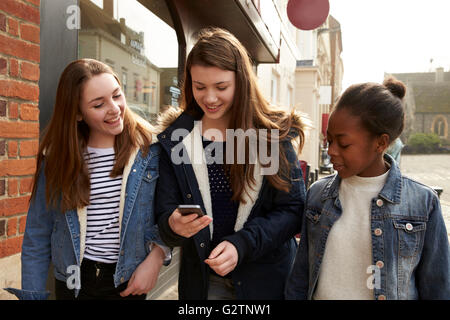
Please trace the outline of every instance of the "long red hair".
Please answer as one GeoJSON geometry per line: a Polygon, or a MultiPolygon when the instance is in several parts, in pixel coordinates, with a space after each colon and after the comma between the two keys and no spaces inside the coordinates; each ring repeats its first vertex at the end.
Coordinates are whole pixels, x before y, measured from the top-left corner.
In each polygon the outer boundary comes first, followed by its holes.
{"type": "MultiPolygon", "coordinates": [[[[83,121],[77,121],[77,117],[80,113],[80,104],[83,85],[90,79],[102,73],[108,73],[114,76],[120,85],[118,77],[108,65],[93,59],[82,59],[70,63],[63,72],[59,80],[53,114],[49,124],[45,129],[41,140],[37,157],[37,168],[34,179],[34,184],[31,199],[35,196],[39,174],[44,173],[46,178],[46,204],[51,207],[58,208],[63,212],[82,207],[89,205],[90,189],[90,180],[83,154],[86,148],[89,137],[89,126],[83,121]]],[[[140,147],[145,155],[148,151],[152,136],[144,120],[125,106],[124,115],[124,128],[121,134],[116,136],[114,147],[116,155],[116,162],[111,174],[112,178],[121,174],[134,148],[140,147]]]]}

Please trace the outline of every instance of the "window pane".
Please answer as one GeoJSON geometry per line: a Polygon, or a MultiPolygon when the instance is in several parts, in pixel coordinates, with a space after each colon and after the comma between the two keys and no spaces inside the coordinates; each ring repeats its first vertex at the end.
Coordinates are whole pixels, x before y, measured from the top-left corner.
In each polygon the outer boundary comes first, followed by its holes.
{"type": "Polygon", "coordinates": [[[128,105],[133,110],[150,121],[154,120],[158,112],[167,105],[178,105],[179,92],[178,83],[178,41],[164,0],[80,0],[81,16],[81,29],[79,33],[79,58],[93,58],[101,61],[112,67],[121,81],[128,105]]]}

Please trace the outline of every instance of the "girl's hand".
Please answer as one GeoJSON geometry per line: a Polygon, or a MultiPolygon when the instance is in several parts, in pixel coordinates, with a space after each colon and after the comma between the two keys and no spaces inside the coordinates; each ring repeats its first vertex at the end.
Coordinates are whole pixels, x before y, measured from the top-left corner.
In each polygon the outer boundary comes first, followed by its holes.
{"type": "Polygon", "coordinates": [[[123,297],[125,297],[131,294],[136,295],[147,294],[155,285],[157,281],[160,269],[163,263],[165,256],[164,251],[158,246],[156,244],[147,257],[137,268],[132,275],[129,281],[126,289],[119,294],[123,297]]]}
{"type": "Polygon", "coordinates": [[[223,241],[216,246],[209,256],[205,261],[218,275],[223,276],[227,275],[230,272],[234,270],[237,264],[238,260],[238,254],[237,250],[233,244],[227,241],[223,241]]]}
{"type": "Polygon", "coordinates": [[[210,224],[212,220],[212,218],[206,215],[199,218],[197,214],[195,213],[183,216],[176,208],[169,218],[169,225],[173,232],[179,235],[187,238],[191,237],[210,224]]]}

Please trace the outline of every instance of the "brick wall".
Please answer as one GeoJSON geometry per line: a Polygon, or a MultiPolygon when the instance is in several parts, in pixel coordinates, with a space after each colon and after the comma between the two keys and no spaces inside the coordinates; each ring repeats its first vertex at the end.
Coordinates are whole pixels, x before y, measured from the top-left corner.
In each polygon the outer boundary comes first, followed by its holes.
{"type": "Polygon", "coordinates": [[[39,140],[39,89],[38,85],[39,75],[40,49],[40,0],[0,0],[0,259],[20,253],[25,228],[26,216],[32,185],[32,179],[36,167],[35,163],[39,140]]]}

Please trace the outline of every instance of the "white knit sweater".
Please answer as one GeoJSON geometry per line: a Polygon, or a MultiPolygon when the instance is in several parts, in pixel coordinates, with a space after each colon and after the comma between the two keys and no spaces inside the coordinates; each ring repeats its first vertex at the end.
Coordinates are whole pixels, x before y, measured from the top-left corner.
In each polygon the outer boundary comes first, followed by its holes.
{"type": "Polygon", "coordinates": [[[369,300],[374,299],[373,290],[368,288],[367,281],[372,273],[367,270],[372,264],[371,221],[371,202],[373,198],[377,197],[385,183],[389,170],[382,175],[375,177],[364,177],[354,176],[342,180],[339,190],[339,198],[342,208],[342,215],[334,224],[329,234],[321,267],[317,287],[313,296],[315,300],[327,299],[337,300],[348,299],[369,300]]]}

